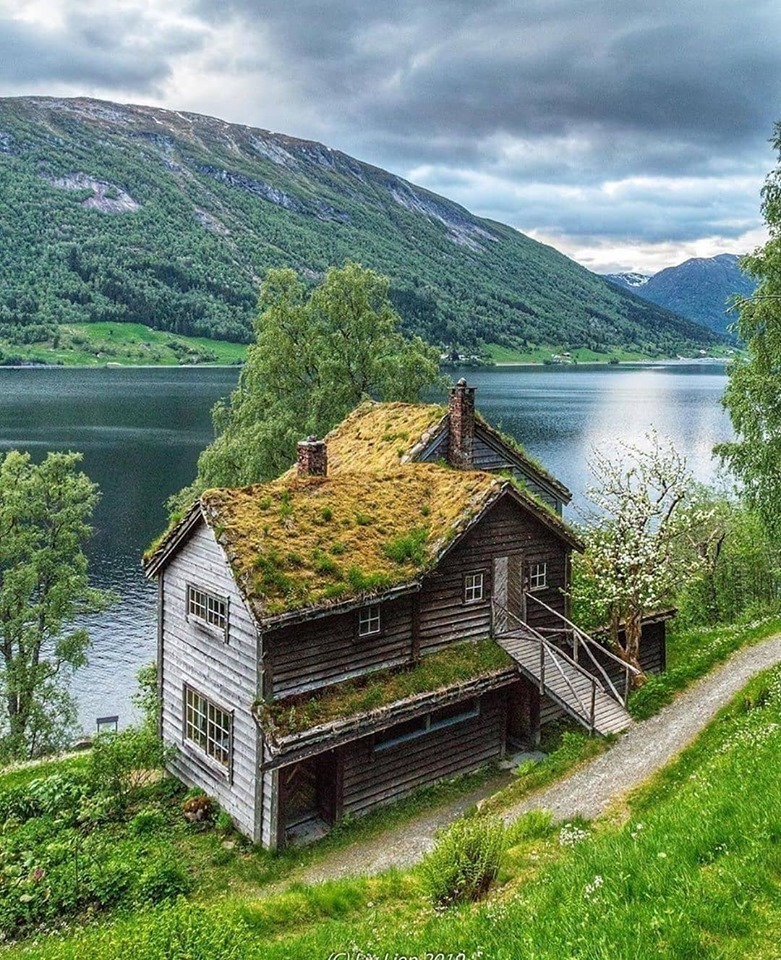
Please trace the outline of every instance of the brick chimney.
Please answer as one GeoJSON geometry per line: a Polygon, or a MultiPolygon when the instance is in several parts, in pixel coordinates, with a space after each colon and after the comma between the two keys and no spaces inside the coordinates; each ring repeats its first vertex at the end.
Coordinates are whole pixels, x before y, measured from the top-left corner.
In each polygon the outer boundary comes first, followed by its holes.
{"type": "Polygon", "coordinates": [[[448,461],[451,466],[465,468],[470,467],[473,461],[473,450],[475,415],[474,387],[469,387],[465,379],[461,378],[458,382],[450,391],[448,411],[449,427],[448,461]]]}
{"type": "Polygon", "coordinates": [[[300,441],[297,446],[297,473],[299,477],[313,476],[318,477],[325,477],[327,473],[327,446],[324,440],[319,440],[313,435],[304,440],[300,441]]]}

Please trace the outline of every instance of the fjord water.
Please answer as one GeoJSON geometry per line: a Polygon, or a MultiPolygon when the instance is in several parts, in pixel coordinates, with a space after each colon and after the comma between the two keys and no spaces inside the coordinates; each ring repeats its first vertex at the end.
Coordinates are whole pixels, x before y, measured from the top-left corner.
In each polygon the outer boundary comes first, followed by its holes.
{"type": "MultiPolygon", "coordinates": [[[[131,718],[130,696],[138,667],[154,659],[156,646],[155,588],[144,579],[140,567],[141,552],[165,525],[164,499],[191,481],[198,453],[212,438],[210,411],[215,401],[231,392],[237,377],[236,369],[200,368],[111,368],[103,369],[0,369],[0,449],[23,448],[39,460],[47,450],[78,450],[84,453],[83,469],[101,486],[102,498],[95,517],[95,534],[89,549],[94,583],[115,590],[121,599],[113,608],[88,620],[93,642],[89,665],[77,673],[73,685],[85,730],[93,730],[98,715],[118,714],[122,723],[131,718]]],[[[726,381],[722,366],[702,363],[606,367],[523,367],[464,372],[477,387],[477,406],[487,419],[517,439],[553,473],[572,489],[577,504],[589,483],[587,463],[593,446],[610,453],[621,441],[640,442],[652,426],[676,443],[698,481],[713,481],[717,468],[710,454],[714,443],[730,436],[729,422],[719,402],[726,381]]]]}

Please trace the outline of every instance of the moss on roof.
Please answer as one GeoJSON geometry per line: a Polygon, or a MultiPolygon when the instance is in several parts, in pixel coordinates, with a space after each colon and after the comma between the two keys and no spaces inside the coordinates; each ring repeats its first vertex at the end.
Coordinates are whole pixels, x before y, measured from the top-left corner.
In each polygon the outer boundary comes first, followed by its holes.
{"type": "Polygon", "coordinates": [[[236,489],[217,489],[205,492],[201,499],[202,508],[228,558],[237,581],[257,618],[261,620],[291,611],[331,605],[341,601],[377,594],[415,581],[436,564],[443,549],[465,528],[478,512],[510,485],[506,478],[477,471],[457,471],[432,464],[420,463],[384,473],[358,472],[320,478],[283,477],[273,482],[236,489]]]}
{"type": "MultiPolygon", "coordinates": [[[[328,448],[328,474],[368,470],[380,472],[395,469],[408,460],[410,453],[415,446],[432,438],[442,425],[447,410],[441,405],[366,401],[360,405],[325,437],[328,448]]],[[[292,477],[295,467],[282,476],[292,477]]]]}
{"type": "Polygon", "coordinates": [[[259,703],[256,711],[263,725],[276,739],[305,731],[317,726],[351,718],[397,703],[416,695],[436,692],[513,666],[513,660],[498,644],[488,638],[478,641],[453,644],[443,651],[426,656],[414,667],[385,670],[338,684],[316,694],[300,695],[269,703],[259,703]]]}

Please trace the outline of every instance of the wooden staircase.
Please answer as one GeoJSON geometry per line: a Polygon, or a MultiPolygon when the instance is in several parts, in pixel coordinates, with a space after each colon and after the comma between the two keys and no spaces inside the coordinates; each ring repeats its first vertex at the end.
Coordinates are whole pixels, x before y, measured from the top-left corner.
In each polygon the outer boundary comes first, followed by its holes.
{"type": "MultiPolygon", "coordinates": [[[[626,729],[632,722],[625,705],[628,682],[622,698],[615,686],[599,665],[596,674],[577,662],[563,650],[527,624],[503,610],[502,621],[506,626],[501,632],[495,634],[495,640],[516,662],[521,673],[538,687],[541,694],[554,702],[592,733],[606,735],[618,733],[626,729]]],[[[587,645],[580,635],[581,651],[587,645]]]]}

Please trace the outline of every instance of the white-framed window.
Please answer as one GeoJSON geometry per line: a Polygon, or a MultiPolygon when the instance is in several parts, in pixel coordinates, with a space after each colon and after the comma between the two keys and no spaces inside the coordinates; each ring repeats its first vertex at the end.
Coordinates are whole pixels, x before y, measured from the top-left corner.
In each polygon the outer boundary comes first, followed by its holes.
{"type": "Polygon", "coordinates": [[[381,633],[381,613],[379,605],[373,605],[359,609],[358,616],[358,637],[364,637],[381,633]]]}
{"type": "Polygon", "coordinates": [[[228,602],[226,598],[220,597],[193,585],[187,585],[187,618],[193,618],[199,622],[222,632],[227,636],[228,620],[228,602]]]}
{"type": "Polygon", "coordinates": [[[485,574],[481,570],[464,574],[464,602],[468,604],[483,601],[485,594],[485,574]]]}
{"type": "Polygon", "coordinates": [[[190,686],[185,685],[184,692],[184,739],[193,744],[227,771],[230,769],[232,749],[232,714],[222,709],[190,686]]]}
{"type": "Polygon", "coordinates": [[[529,572],[529,591],[544,590],[547,586],[547,562],[543,562],[530,563],[529,572]]]}
{"type": "Polygon", "coordinates": [[[407,741],[447,727],[457,725],[479,716],[480,710],[480,702],[477,698],[464,702],[458,702],[442,708],[429,714],[392,727],[375,735],[374,742],[374,751],[380,751],[385,750],[407,741]]]}

